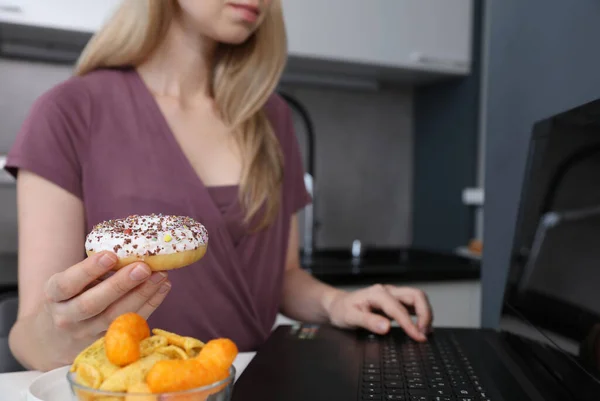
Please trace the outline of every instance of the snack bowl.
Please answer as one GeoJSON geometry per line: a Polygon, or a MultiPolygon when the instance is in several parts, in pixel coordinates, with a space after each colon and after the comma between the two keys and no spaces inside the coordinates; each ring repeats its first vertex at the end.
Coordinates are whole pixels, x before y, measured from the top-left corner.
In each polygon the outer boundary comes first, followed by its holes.
{"type": "Polygon", "coordinates": [[[229,370],[229,375],[224,379],[209,385],[188,390],[166,393],[152,393],[116,392],[104,391],[86,386],[81,384],[76,381],[76,374],[73,372],[68,372],[67,377],[72,393],[71,401],[230,401],[236,374],[236,368],[232,365],[229,370]]]}

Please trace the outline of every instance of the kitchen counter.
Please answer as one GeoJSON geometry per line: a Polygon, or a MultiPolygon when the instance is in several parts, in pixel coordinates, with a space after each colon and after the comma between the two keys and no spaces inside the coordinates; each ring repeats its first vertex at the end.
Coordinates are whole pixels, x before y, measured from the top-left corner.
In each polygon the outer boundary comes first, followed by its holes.
{"type": "Polygon", "coordinates": [[[386,282],[424,282],[480,280],[480,261],[471,258],[450,253],[443,253],[412,249],[373,249],[364,251],[360,258],[353,258],[349,250],[324,250],[316,251],[311,258],[306,258],[301,255],[302,266],[315,277],[331,285],[351,285],[356,284],[365,285],[386,282]]]}
{"type": "Polygon", "coordinates": [[[18,272],[17,253],[0,253],[0,293],[16,290],[18,281],[18,272]]]}
{"type": "MultiPolygon", "coordinates": [[[[479,280],[480,276],[480,261],[471,258],[450,253],[443,253],[412,249],[403,249],[393,248],[383,249],[366,249],[358,260],[353,258],[349,250],[339,249],[316,250],[311,258],[306,258],[301,255],[301,265],[315,277],[332,285],[352,285],[356,284],[365,285],[384,282],[433,282],[479,280]]],[[[17,289],[17,253],[0,253],[0,292],[17,289]]]]}

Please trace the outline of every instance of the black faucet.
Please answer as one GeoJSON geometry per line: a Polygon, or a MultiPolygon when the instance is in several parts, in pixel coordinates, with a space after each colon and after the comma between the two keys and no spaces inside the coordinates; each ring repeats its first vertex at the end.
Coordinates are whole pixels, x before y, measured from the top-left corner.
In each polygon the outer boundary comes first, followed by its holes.
{"type": "Polygon", "coordinates": [[[304,243],[303,252],[304,258],[311,258],[315,246],[316,220],[314,215],[315,205],[315,146],[314,125],[306,109],[296,98],[282,90],[278,90],[279,95],[287,102],[289,106],[299,114],[305,127],[307,139],[307,161],[305,179],[305,185],[312,198],[312,204],[306,207],[304,213],[304,243]]]}

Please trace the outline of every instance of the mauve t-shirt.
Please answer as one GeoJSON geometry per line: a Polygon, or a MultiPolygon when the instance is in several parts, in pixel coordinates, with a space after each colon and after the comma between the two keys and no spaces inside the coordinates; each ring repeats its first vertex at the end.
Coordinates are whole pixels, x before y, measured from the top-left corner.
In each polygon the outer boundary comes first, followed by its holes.
{"type": "Polygon", "coordinates": [[[73,77],[51,89],[35,102],[8,156],[6,168],[15,176],[19,168],[29,170],[65,189],[84,201],[87,232],[98,222],[132,215],[157,213],[190,216],[205,225],[209,234],[209,246],[205,257],[194,265],[169,272],[172,290],[164,301],[148,320],[151,326],[206,340],[217,337],[229,337],[237,343],[241,351],[256,350],[268,336],[279,310],[291,216],[311,201],[304,185],[304,173],[300,150],[293,129],[290,109],[280,97],[273,94],[264,107],[281,146],[284,157],[284,178],[280,211],[275,221],[266,229],[253,234],[245,229],[236,186],[207,187],[203,184],[179,146],[154,98],[135,69],[102,69],[81,77],[73,77]]]}

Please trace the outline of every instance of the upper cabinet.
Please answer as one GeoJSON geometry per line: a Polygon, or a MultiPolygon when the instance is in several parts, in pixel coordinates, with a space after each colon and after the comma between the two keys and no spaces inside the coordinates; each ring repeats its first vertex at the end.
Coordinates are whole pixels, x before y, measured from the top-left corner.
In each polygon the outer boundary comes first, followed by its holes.
{"type": "Polygon", "coordinates": [[[388,71],[419,70],[451,74],[469,74],[471,65],[471,56],[473,0],[286,0],[282,0],[289,41],[290,55],[296,57],[379,67],[388,71]]]}
{"type": "Polygon", "coordinates": [[[0,22],[6,22],[48,28],[87,32],[93,32],[99,29],[104,21],[116,8],[122,0],[96,0],[92,1],[72,0],[0,0],[0,22]]]}
{"type": "MultiPolygon", "coordinates": [[[[289,56],[288,73],[299,73],[305,76],[353,76],[374,79],[400,80],[418,82],[435,78],[468,75],[471,69],[471,52],[473,17],[473,0],[282,0],[289,44],[289,56]]],[[[0,0],[0,23],[11,23],[28,27],[56,28],[60,30],[88,34],[97,31],[105,20],[114,12],[121,0],[0,0]]],[[[47,35],[40,35],[39,41],[47,44],[49,39],[47,35]]]]}

